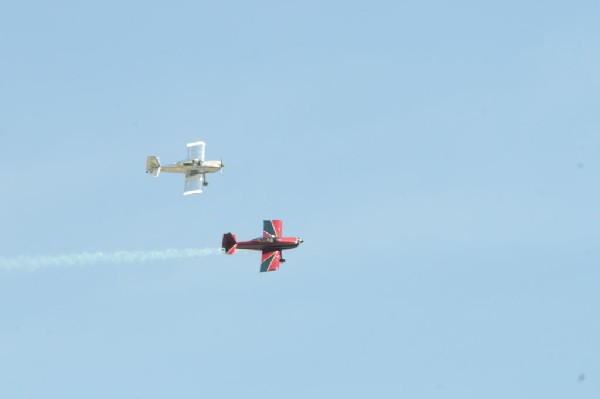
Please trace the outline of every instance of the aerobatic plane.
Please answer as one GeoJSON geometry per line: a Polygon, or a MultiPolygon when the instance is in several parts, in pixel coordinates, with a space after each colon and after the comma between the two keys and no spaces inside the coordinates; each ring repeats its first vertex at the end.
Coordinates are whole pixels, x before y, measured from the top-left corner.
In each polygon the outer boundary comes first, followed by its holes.
{"type": "Polygon", "coordinates": [[[229,233],[223,234],[222,249],[228,254],[233,254],[238,249],[245,249],[262,251],[262,255],[260,272],[268,272],[278,270],[281,262],[286,262],[282,257],[282,251],[298,247],[303,240],[297,237],[282,237],[282,220],[263,220],[263,236],[249,241],[237,242],[235,234],[229,233]]]}
{"type": "Polygon", "coordinates": [[[188,155],[186,159],[175,164],[161,165],[158,157],[154,156],[147,156],[146,172],[156,177],[162,172],[171,173],[181,173],[185,174],[185,182],[183,195],[197,194],[202,193],[202,187],[209,185],[205,178],[205,173],[213,173],[221,170],[224,166],[223,161],[205,161],[205,149],[206,143],[202,141],[187,144],[188,155]]]}

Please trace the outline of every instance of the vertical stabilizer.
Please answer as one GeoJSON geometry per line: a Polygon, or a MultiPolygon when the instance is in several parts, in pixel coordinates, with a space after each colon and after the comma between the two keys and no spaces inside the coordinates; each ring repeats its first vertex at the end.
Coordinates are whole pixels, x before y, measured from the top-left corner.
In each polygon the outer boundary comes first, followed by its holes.
{"type": "Polygon", "coordinates": [[[227,233],[223,235],[222,245],[222,249],[227,253],[225,254],[232,254],[236,251],[237,245],[236,236],[231,233],[227,233]]]}
{"type": "Polygon", "coordinates": [[[160,162],[158,157],[154,156],[148,156],[147,158],[146,169],[146,173],[150,173],[152,176],[157,177],[159,174],[161,170],[160,162]]]}

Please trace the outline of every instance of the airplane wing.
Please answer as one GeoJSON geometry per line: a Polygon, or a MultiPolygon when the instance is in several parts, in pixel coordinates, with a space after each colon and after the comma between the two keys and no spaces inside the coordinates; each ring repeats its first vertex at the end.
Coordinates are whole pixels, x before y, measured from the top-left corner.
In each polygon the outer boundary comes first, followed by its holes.
{"type": "Polygon", "coordinates": [[[196,171],[188,171],[185,175],[185,184],[184,191],[183,195],[186,195],[202,193],[202,188],[204,181],[204,174],[200,173],[196,171]]]}
{"type": "Polygon", "coordinates": [[[263,251],[262,256],[260,272],[266,272],[275,271],[279,269],[280,264],[280,260],[282,256],[280,249],[275,251],[263,251]]]}
{"type": "Polygon", "coordinates": [[[263,223],[263,237],[271,237],[269,236],[281,237],[282,235],[282,220],[264,220],[263,223]]]}
{"type": "Polygon", "coordinates": [[[204,161],[205,159],[205,149],[206,143],[202,141],[197,141],[199,142],[189,143],[187,144],[188,156],[188,160],[196,160],[204,161]]]}

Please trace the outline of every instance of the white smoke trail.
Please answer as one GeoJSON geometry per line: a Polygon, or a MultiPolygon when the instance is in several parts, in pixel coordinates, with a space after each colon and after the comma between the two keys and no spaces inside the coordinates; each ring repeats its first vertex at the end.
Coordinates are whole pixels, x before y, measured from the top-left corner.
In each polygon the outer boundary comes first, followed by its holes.
{"type": "Polygon", "coordinates": [[[222,253],[220,249],[216,248],[206,248],[202,249],[172,249],[148,251],[132,251],[102,252],[87,252],[76,254],[67,254],[51,256],[19,256],[8,258],[0,258],[0,270],[33,269],[48,267],[75,266],[88,265],[98,263],[132,263],[156,261],[172,259],[191,258],[202,257],[222,253]]]}

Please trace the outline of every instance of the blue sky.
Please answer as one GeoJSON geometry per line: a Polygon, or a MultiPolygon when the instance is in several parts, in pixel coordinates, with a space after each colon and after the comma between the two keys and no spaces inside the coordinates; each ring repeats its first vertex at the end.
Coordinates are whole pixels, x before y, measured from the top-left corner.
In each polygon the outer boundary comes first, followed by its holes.
{"type": "Polygon", "coordinates": [[[600,298],[599,239],[600,65],[600,5],[593,1],[521,2],[250,2],[76,2],[64,1],[0,4],[0,122],[2,257],[216,247],[225,231],[246,239],[260,235],[263,219],[283,218],[285,233],[305,240],[277,273],[259,273],[258,253],[128,264],[103,264],[0,272],[0,396],[13,398],[314,397],[509,398],[593,398],[600,389],[600,324],[594,310],[600,298]],[[170,174],[154,179],[144,173],[146,155],[157,154],[166,162],[184,158],[186,142],[207,141],[207,159],[225,159],[225,175],[209,175],[210,184],[201,196],[182,197],[183,178],[170,174]]]}

